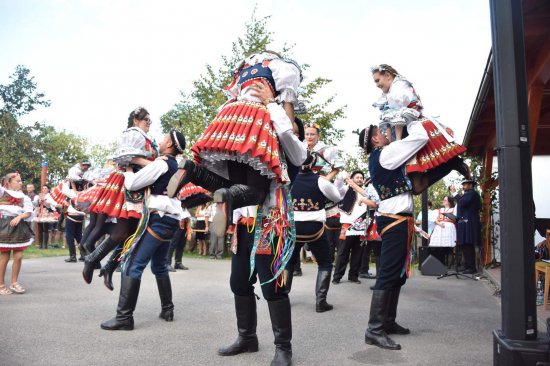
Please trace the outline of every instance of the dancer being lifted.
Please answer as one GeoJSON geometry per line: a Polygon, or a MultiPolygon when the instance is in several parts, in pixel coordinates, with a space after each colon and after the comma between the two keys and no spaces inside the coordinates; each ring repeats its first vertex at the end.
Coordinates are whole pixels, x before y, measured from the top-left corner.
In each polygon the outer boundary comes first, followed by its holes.
{"type": "Polygon", "coordinates": [[[226,89],[231,95],[231,99],[223,105],[218,114],[192,148],[195,162],[188,160],[180,162],[181,170],[173,178],[168,187],[168,194],[173,197],[186,183],[191,182],[208,190],[214,192],[213,201],[223,204],[224,209],[218,211],[214,217],[214,229],[217,235],[223,235],[230,220],[232,209],[264,203],[272,181],[279,183],[289,182],[285,158],[281,151],[279,143],[283,144],[293,137],[291,131],[281,131],[281,126],[271,118],[270,111],[254,93],[268,87],[274,96],[267,102],[276,102],[282,105],[291,122],[294,120],[294,105],[297,99],[297,89],[301,80],[301,72],[296,64],[271,51],[265,51],[246,58],[237,70],[233,81],[226,89]]]}
{"type": "Polygon", "coordinates": [[[113,217],[118,220],[110,236],[106,239],[89,255],[85,257],[85,265],[82,273],[85,282],[91,283],[94,268],[112,249],[118,248],[101,270],[100,275],[104,277],[104,284],[108,289],[113,290],[112,275],[119,262],[119,254],[123,244],[130,234],[135,231],[143,208],[143,190],[136,192],[130,192],[124,189],[124,173],[129,165],[136,171],[154,161],[158,154],[158,145],[148,133],[151,123],[149,112],[144,107],[138,107],[129,114],[128,121],[128,127],[119,138],[117,148],[114,159],[118,166],[119,170],[112,173],[109,177],[105,186],[98,186],[99,191],[95,200],[90,206],[90,212],[100,214],[95,223],[102,225],[105,221],[105,217],[113,217]]]}
{"type": "MultiPolygon", "coordinates": [[[[442,164],[448,163],[456,170],[466,177],[470,178],[470,172],[468,167],[459,156],[467,150],[455,142],[451,130],[443,126],[435,119],[426,117],[422,113],[423,108],[418,95],[410,82],[389,65],[382,64],[371,68],[373,79],[377,87],[382,90],[382,95],[374,104],[381,112],[379,127],[381,132],[385,134],[389,142],[395,139],[401,140],[404,127],[410,128],[410,123],[418,121],[424,130],[426,141],[419,151],[412,155],[406,166],[406,171],[411,182],[414,194],[419,194],[430,185],[427,180],[417,173],[421,173],[436,168],[442,164]]],[[[402,156],[395,156],[396,161],[402,156]]]]}

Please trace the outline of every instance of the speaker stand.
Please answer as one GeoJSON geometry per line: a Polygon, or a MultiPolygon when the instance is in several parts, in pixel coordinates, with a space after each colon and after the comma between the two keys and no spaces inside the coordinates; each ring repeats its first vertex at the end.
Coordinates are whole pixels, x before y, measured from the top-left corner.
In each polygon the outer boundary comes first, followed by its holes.
{"type": "Polygon", "coordinates": [[[478,277],[474,277],[474,275],[470,275],[458,272],[459,262],[458,244],[455,243],[455,248],[454,246],[455,252],[454,254],[455,258],[455,270],[453,271],[448,271],[444,274],[437,277],[438,280],[444,278],[454,276],[458,279],[463,278],[478,281],[479,279],[478,277]]]}

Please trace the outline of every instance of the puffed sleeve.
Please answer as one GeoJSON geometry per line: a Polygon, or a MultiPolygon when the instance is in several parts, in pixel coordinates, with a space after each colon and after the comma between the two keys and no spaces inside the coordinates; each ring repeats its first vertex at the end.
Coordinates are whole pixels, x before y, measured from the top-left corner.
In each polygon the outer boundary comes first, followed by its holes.
{"type": "Polygon", "coordinates": [[[120,165],[128,165],[132,158],[137,157],[146,157],[145,145],[146,141],[144,136],[136,129],[130,128],[123,132],[119,137],[117,143],[117,149],[113,157],[113,160],[120,165]]]}
{"type": "Polygon", "coordinates": [[[30,198],[26,195],[24,195],[23,200],[23,207],[24,213],[28,213],[32,214],[27,218],[26,217],[25,221],[30,222],[32,222],[34,218],[34,207],[32,202],[30,198]]]}
{"type": "Polygon", "coordinates": [[[72,167],[69,170],[67,178],[70,181],[77,181],[82,179],[82,175],[83,175],[82,171],[80,168],[79,164],[77,164],[72,167]]]}
{"type": "Polygon", "coordinates": [[[276,89],[279,94],[276,99],[279,102],[287,102],[295,104],[297,100],[297,93],[300,82],[300,71],[297,66],[290,62],[285,61],[281,59],[273,59],[269,64],[275,83],[276,89]]]}
{"type": "Polygon", "coordinates": [[[387,98],[390,109],[397,110],[402,108],[407,107],[413,102],[418,103],[419,99],[415,92],[413,87],[411,83],[405,79],[396,79],[392,84],[391,88],[387,95],[387,98]]]}

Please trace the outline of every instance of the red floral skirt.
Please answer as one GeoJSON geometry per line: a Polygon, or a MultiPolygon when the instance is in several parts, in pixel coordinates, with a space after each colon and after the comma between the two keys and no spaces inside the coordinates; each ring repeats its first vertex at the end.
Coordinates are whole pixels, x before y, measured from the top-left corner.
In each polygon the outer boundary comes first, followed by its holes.
{"type": "MultiPolygon", "coordinates": [[[[464,146],[448,140],[441,132],[434,122],[428,119],[423,119],[421,122],[429,138],[429,139],[425,146],[419,151],[417,153],[414,161],[408,163],[406,169],[407,173],[416,172],[424,172],[440,165],[465,152],[467,150],[464,146]]],[[[451,131],[445,131],[452,136],[451,131]]]]}
{"type": "Polygon", "coordinates": [[[107,178],[106,184],[101,186],[97,185],[84,196],[80,199],[84,201],[89,199],[93,199],[89,206],[89,212],[105,214],[110,217],[123,218],[135,218],[139,219],[141,216],[141,211],[143,206],[143,202],[139,203],[135,203],[127,202],[125,197],[124,178],[123,172],[115,171],[107,178]]]}
{"type": "Polygon", "coordinates": [[[235,101],[224,106],[192,148],[194,160],[208,169],[220,161],[232,160],[247,164],[269,178],[273,178],[280,182],[283,182],[280,160],[280,152],[278,140],[271,121],[269,111],[260,103],[248,101],[235,101]]]}
{"type": "Polygon", "coordinates": [[[68,207],[68,203],[69,201],[67,197],[62,193],[62,184],[68,184],[68,182],[66,181],[61,183],[57,186],[51,189],[50,194],[50,195],[54,201],[60,205],[67,207],[68,207]]]}

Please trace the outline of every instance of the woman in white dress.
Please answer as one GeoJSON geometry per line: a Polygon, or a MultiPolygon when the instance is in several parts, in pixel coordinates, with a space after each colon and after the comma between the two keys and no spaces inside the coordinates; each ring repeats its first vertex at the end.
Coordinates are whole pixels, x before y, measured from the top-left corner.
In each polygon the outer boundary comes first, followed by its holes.
{"type": "MultiPolygon", "coordinates": [[[[437,218],[435,221],[435,228],[434,228],[430,238],[430,242],[429,246],[433,248],[446,248],[447,250],[456,246],[457,233],[456,230],[456,222],[444,215],[446,213],[451,214],[456,216],[456,209],[455,202],[452,196],[445,196],[443,199],[443,207],[438,210],[437,218]]],[[[442,255],[435,255],[441,260],[442,258],[444,263],[445,253],[443,251],[442,255]]],[[[447,261],[447,265],[451,263],[447,261]]]]}

